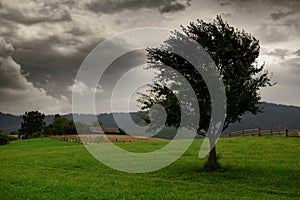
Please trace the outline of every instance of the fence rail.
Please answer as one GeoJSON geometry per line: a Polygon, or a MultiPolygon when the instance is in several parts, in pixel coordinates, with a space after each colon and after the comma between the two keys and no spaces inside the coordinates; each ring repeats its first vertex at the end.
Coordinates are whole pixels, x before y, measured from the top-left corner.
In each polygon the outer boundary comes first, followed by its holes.
{"type": "Polygon", "coordinates": [[[287,129],[289,128],[276,129],[263,130],[259,128],[255,128],[257,129],[250,129],[237,131],[228,133],[223,135],[223,137],[235,137],[254,136],[287,136],[285,137],[294,136],[300,136],[300,130],[296,129],[291,129],[293,130],[287,129]]]}
{"type": "MultiPolygon", "coordinates": [[[[223,133],[221,137],[241,137],[262,136],[284,136],[289,137],[291,136],[296,137],[294,136],[300,137],[300,129],[293,129],[291,130],[286,128],[284,129],[276,129],[262,130],[258,128],[256,129],[250,129],[231,132],[224,134],[223,133]]],[[[94,143],[95,141],[100,142],[107,142],[107,138],[106,140],[102,137],[98,135],[88,134],[81,137],[77,135],[53,135],[49,136],[49,137],[61,140],[73,142],[84,143],[94,143]]],[[[143,141],[156,140],[160,138],[147,138],[139,137],[141,138],[124,135],[107,135],[108,139],[112,142],[130,142],[139,141],[139,142],[143,141]]]]}

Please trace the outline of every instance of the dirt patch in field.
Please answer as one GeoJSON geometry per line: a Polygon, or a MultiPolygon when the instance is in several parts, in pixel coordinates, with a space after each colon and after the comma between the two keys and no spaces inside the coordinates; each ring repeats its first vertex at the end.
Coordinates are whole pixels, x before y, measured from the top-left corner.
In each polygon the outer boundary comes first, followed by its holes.
{"type": "Polygon", "coordinates": [[[167,139],[156,138],[138,137],[127,135],[121,135],[107,134],[103,135],[99,134],[85,134],[87,135],[82,135],[79,137],[78,135],[74,135],[56,136],[52,136],[50,137],[55,138],[61,140],[74,142],[89,143],[95,143],[108,142],[109,139],[112,142],[141,142],[154,141],[165,140],[167,139]]]}

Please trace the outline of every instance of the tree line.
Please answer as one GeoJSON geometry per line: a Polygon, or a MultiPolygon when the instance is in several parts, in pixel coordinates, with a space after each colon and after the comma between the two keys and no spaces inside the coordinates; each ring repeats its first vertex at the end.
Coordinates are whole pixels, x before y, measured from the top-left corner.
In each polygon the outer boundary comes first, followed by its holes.
{"type": "MultiPolygon", "coordinates": [[[[89,125],[82,122],[76,122],[76,125],[75,124],[73,120],[69,120],[66,118],[58,114],[55,115],[53,120],[52,123],[51,123],[47,125],[44,120],[46,115],[38,111],[28,111],[30,112],[25,112],[25,113],[22,117],[21,128],[17,131],[18,137],[19,137],[23,139],[34,138],[43,136],[56,135],[72,135],[77,134],[76,126],[85,131],[87,132],[88,130],[89,125]]],[[[100,123],[101,126],[101,122],[98,121],[91,124],[100,123]]]]}

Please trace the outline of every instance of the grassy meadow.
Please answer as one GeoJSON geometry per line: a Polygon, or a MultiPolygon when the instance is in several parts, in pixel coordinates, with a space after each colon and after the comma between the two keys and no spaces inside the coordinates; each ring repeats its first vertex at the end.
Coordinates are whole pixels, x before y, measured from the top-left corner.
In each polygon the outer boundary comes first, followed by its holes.
{"type": "MultiPolygon", "coordinates": [[[[89,154],[82,144],[71,142],[67,142],[49,138],[42,138],[11,142],[9,145],[0,146],[0,199],[127,199],[296,199],[300,199],[300,137],[242,137],[238,138],[221,138],[217,145],[217,150],[221,157],[220,163],[224,168],[224,172],[209,173],[201,171],[205,160],[197,158],[202,140],[195,140],[189,150],[178,160],[166,168],[154,172],[142,174],[131,174],[116,171],[102,164],[89,154]]],[[[137,152],[145,152],[159,148],[165,145],[167,141],[116,143],[122,148],[137,152]]]]}

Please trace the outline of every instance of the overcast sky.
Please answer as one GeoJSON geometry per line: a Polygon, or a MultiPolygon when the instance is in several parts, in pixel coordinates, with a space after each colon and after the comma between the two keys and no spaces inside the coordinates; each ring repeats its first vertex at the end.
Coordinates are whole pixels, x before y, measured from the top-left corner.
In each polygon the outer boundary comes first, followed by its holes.
{"type": "MultiPolygon", "coordinates": [[[[273,74],[272,81],[279,82],[275,86],[261,90],[262,101],[293,105],[300,105],[300,54],[300,0],[250,0],[246,1],[242,0],[151,0],[83,0],[79,1],[69,0],[0,0],[0,111],[6,113],[20,114],[30,110],[39,110],[46,113],[66,113],[71,112],[72,93],[71,89],[78,69],[86,56],[97,44],[113,35],[133,28],[152,27],[160,27],[180,30],[180,25],[188,25],[188,23],[197,19],[212,21],[216,15],[220,15],[231,25],[239,29],[244,29],[260,40],[261,50],[260,62],[266,62],[266,68],[273,74]]],[[[145,54],[141,52],[133,52],[125,59],[119,58],[107,72],[98,95],[105,94],[104,85],[109,86],[112,81],[118,78],[127,65],[141,65],[145,54]]],[[[88,91],[87,86],[74,82],[84,91],[88,91]]],[[[99,105],[98,112],[106,112],[110,111],[99,105]]],[[[142,78],[146,74],[141,73],[137,78],[142,78]]],[[[135,109],[132,103],[131,108],[135,109]]]]}

